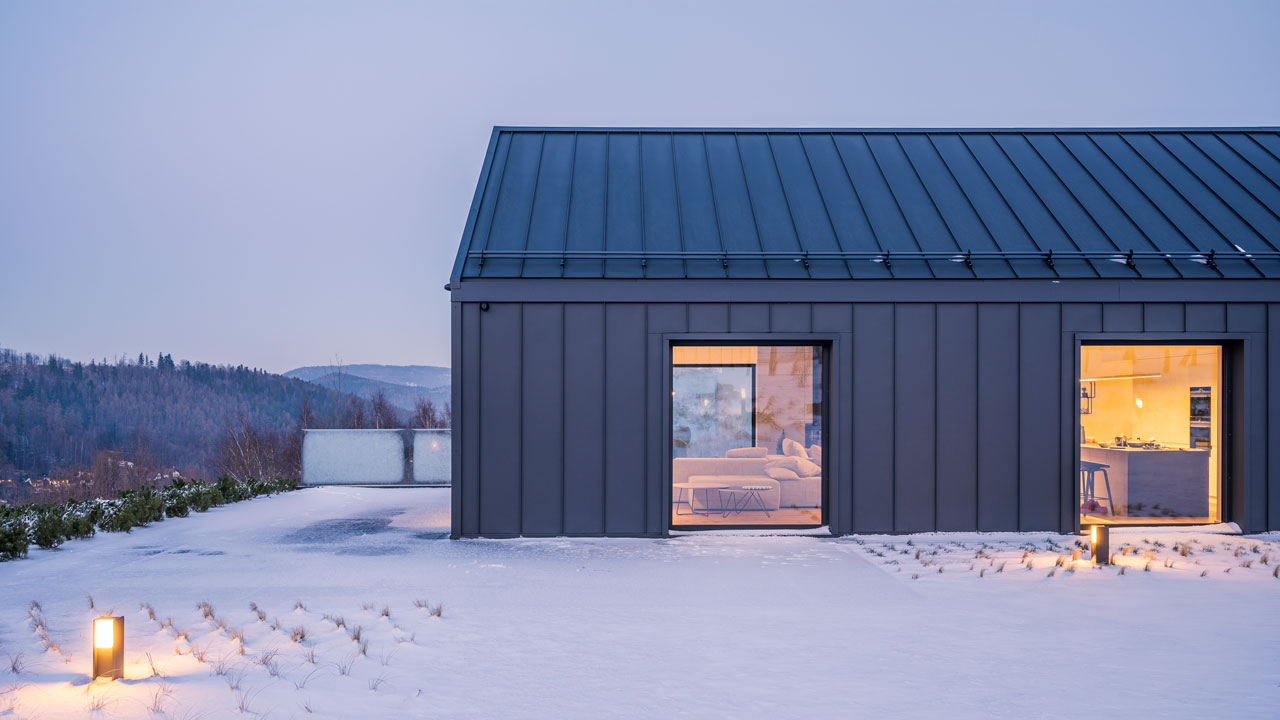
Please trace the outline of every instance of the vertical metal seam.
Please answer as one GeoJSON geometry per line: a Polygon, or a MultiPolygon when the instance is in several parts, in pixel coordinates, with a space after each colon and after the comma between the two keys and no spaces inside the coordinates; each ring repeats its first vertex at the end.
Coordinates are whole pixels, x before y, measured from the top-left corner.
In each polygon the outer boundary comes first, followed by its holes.
{"type": "Polygon", "coordinates": [[[1018,441],[1015,446],[1016,460],[1016,481],[1015,486],[1016,508],[1016,527],[1022,532],[1023,524],[1021,500],[1022,469],[1021,465],[1022,449],[1022,438],[1021,429],[1023,425],[1022,410],[1022,391],[1021,380],[1023,367],[1021,347],[1023,339],[1022,318],[1022,302],[1016,302],[1015,306],[1016,310],[1016,324],[1018,339],[1016,345],[1018,381],[1017,387],[1018,399],[1016,416],[1018,431],[1018,441]]]}
{"type": "Polygon", "coordinates": [[[1274,158],[1278,161],[1280,161],[1280,156],[1255,138],[1253,132],[1245,132],[1241,133],[1261,149],[1267,155],[1274,158]]]}
{"type": "Polygon", "coordinates": [[[1123,134],[1116,134],[1148,168],[1158,178],[1175,194],[1182,200],[1184,204],[1194,212],[1209,229],[1221,239],[1222,243],[1231,249],[1236,246],[1223,234],[1221,230],[1202,213],[1171,180],[1158,170],[1144,154],[1123,134]]]}
{"type": "MultiPolygon", "coordinates": [[[[1133,179],[1132,174],[1121,168],[1115,157],[1097,142],[1091,135],[1086,135],[1089,140],[1116,170],[1152,207],[1195,252],[1205,252],[1159,205],[1152,196],[1148,193],[1133,179]]],[[[1163,180],[1150,164],[1135,151],[1135,155],[1150,169],[1155,176],[1163,180]]],[[[1185,273],[1178,272],[1185,277],[1185,273]]]]}
{"type": "Polygon", "coordinates": [[[572,218],[573,197],[576,186],[576,160],[579,136],[576,132],[573,135],[573,145],[571,153],[570,181],[568,202],[566,208],[566,223],[564,235],[562,254],[561,258],[562,260],[559,270],[560,277],[564,278],[566,267],[564,263],[564,253],[567,253],[569,248],[569,235],[571,226],[572,218]]]}
{"type": "MultiPolygon", "coordinates": [[[[1021,167],[1017,165],[994,133],[991,137],[993,145],[999,150],[1001,155],[1022,180],[1023,184],[1034,197],[1061,232],[1063,236],[1072,247],[1079,251],[1079,245],[1067,230],[1058,216],[1048,204],[1040,192],[1033,186],[1021,167]]],[[[1100,277],[1104,277],[1090,261],[1086,261],[1086,265],[1092,269],[1100,277]]],[[[1034,235],[1029,234],[1029,236],[1040,251],[1045,252],[1039,243],[1034,240],[1034,235]]],[[[1055,267],[1050,267],[1055,277],[1061,278],[1061,275],[1055,267]]],[[[979,166],[982,167],[979,159],[979,166]]]]}
{"type": "MultiPolygon", "coordinates": [[[[750,183],[746,173],[740,145],[739,135],[735,131],[733,135],[736,153],[742,175],[748,206],[750,210],[758,246],[761,252],[764,253],[764,241],[761,234],[750,188],[750,183]]],[[[768,260],[760,260],[767,278],[772,278],[768,260]]]]}
{"type": "MultiPolygon", "coordinates": [[[[673,184],[675,194],[677,225],[681,254],[687,252],[684,234],[684,221],[680,189],[678,165],[678,159],[675,149],[675,133],[669,133],[672,162],[673,184]]],[[[688,261],[682,258],[680,262],[682,271],[681,276],[689,279],[688,261]]]]}
{"type": "MultiPolygon", "coordinates": [[[[1035,247],[1037,252],[1044,253],[1044,250],[1013,205],[984,165],[963,134],[957,134],[958,138],[974,163],[1002,203],[1021,228],[1029,241],[1035,247]]],[[[1057,219],[1035,192],[1033,188],[1028,188],[1065,237],[1068,234],[1057,219]]],[[[1055,277],[1060,277],[1056,270],[1053,270],[1055,277]]],[[[997,247],[1004,251],[1003,247],[997,242],[997,247]]],[[[1015,269],[1015,276],[1024,277],[1019,275],[1015,269]]],[[[1015,166],[1015,171],[1021,173],[1015,166]]],[[[1009,266],[1014,267],[1011,261],[1009,266]]]]}
{"type": "MultiPolygon", "coordinates": [[[[862,200],[850,173],[847,162],[839,145],[836,141],[834,133],[828,133],[834,147],[847,181],[848,181],[855,200],[871,234],[871,238],[879,252],[884,252],[884,246],[879,240],[870,217],[866,210],[866,206],[862,200]]],[[[891,267],[886,269],[891,279],[894,277],[891,267]]]]}
{"type": "Polygon", "coordinates": [[[520,389],[516,399],[518,408],[516,416],[520,421],[521,428],[517,435],[518,451],[517,478],[518,524],[522,537],[525,533],[524,516],[524,484],[525,480],[524,465],[524,394],[525,390],[524,375],[525,366],[524,353],[525,344],[524,340],[525,326],[525,320],[524,315],[525,303],[521,302],[518,306],[518,313],[519,331],[516,336],[519,347],[516,356],[519,362],[519,369],[516,374],[520,389]]]}
{"type": "Polygon", "coordinates": [[[974,467],[975,487],[974,528],[979,532],[983,531],[981,514],[982,502],[982,493],[981,489],[983,445],[981,439],[982,435],[981,420],[981,408],[983,395],[982,388],[982,345],[981,320],[983,303],[975,303],[975,335],[974,339],[975,357],[975,368],[974,387],[975,391],[974,414],[974,427],[978,429],[975,435],[975,463],[974,467]]]}
{"type": "MultiPolygon", "coordinates": [[[[1183,137],[1203,156],[1246,193],[1269,214],[1280,221],[1280,214],[1259,197],[1251,190],[1237,179],[1237,174],[1227,171],[1220,162],[1197,142],[1186,134],[1182,133],[1183,137]]],[[[1241,157],[1236,150],[1215,136],[1216,140],[1227,148],[1231,154],[1235,155],[1257,172],[1256,168],[1247,160],[1241,157]]],[[[1259,173],[1264,178],[1276,186],[1265,174],[1259,173]]],[[[1277,249],[1271,242],[1265,241],[1273,250],[1277,249]]]]}
{"type": "MultiPolygon", "coordinates": [[[[772,144],[770,133],[764,133],[770,156],[784,201],[788,216],[795,238],[798,251],[805,252],[806,248],[802,242],[791,206],[786,188],[786,183],[783,181],[772,144]]],[[[813,273],[806,262],[805,271],[809,279],[813,279],[813,273]]]]}
{"type": "Polygon", "coordinates": [[[890,303],[891,318],[890,327],[893,376],[891,412],[892,454],[891,458],[892,470],[890,474],[891,486],[891,531],[898,531],[898,522],[896,513],[897,507],[897,491],[898,487],[897,476],[898,466],[896,453],[900,439],[897,432],[898,398],[897,384],[900,378],[900,372],[897,365],[898,328],[896,323],[898,307],[898,302],[890,303]]]}
{"type": "MultiPolygon", "coordinates": [[[[509,166],[509,157],[514,140],[514,137],[508,144],[503,159],[502,171],[499,175],[497,189],[495,194],[493,215],[490,219],[485,238],[484,248],[481,252],[489,249],[494,222],[501,202],[501,196],[505,178],[505,174],[509,166]]],[[[483,269],[481,268],[477,275],[483,275],[483,269]]],[[[483,254],[480,259],[483,261],[483,254]]]]}
{"type": "Polygon", "coordinates": [[[933,193],[929,189],[917,167],[902,143],[901,138],[895,135],[894,140],[917,181],[928,198],[929,203],[947,234],[955,245],[958,253],[962,251],[958,237],[947,222],[933,193]]]}
{"type": "MultiPolygon", "coordinates": [[[[609,194],[610,162],[612,142],[612,134],[607,132],[604,134],[605,142],[604,165],[603,200],[603,224],[601,240],[601,246],[606,250],[610,249],[608,240],[610,199],[609,194]]],[[[609,277],[609,261],[602,258],[600,268],[600,276],[604,278],[609,277]]]]}
{"type": "MultiPolygon", "coordinates": [[[[918,237],[908,221],[904,210],[879,160],[870,144],[865,137],[860,137],[866,146],[869,155],[893,201],[899,216],[902,220],[917,250],[922,250],[918,237]]],[[[925,266],[931,277],[936,279],[937,275],[933,268],[931,261],[926,261],[925,266]]]]}
{"type": "MultiPolygon", "coordinates": [[[[702,141],[703,151],[711,199],[717,234],[717,238],[722,256],[726,252],[724,244],[723,235],[720,223],[718,209],[718,202],[716,197],[715,186],[709,158],[709,151],[706,141],[706,134],[704,133],[699,135],[702,141]]],[[[731,277],[728,271],[727,262],[722,269],[726,278],[731,277]]]]}
{"type": "Polygon", "coordinates": [[[934,344],[933,359],[933,410],[932,414],[933,424],[933,449],[934,453],[933,472],[933,500],[932,504],[933,520],[931,531],[938,532],[938,450],[937,446],[938,434],[938,381],[937,377],[939,341],[938,334],[938,302],[930,303],[933,315],[933,336],[934,344]]]}
{"type": "Polygon", "coordinates": [[[561,321],[560,336],[561,353],[560,358],[560,424],[561,428],[560,445],[560,516],[559,523],[561,535],[567,535],[566,510],[566,479],[567,471],[565,445],[567,426],[566,416],[567,412],[566,373],[567,341],[567,303],[560,303],[560,317],[561,321]]]}
{"type": "Polygon", "coordinates": [[[644,330],[642,336],[643,348],[642,355],[645,365],[643,370],[644,386],[641,403],[645,410],[646,416],[643,425],[641,450],[642,458],[642,477],[641,486],[643,498],[642,533],[649,534],[649,516],[650,492],[648,485],[650,481],[649,462],[649,429],[648,404],[650,396],[650,389],[649,385],[650,371],[648,364],[649,322],[648,306],[642,304],[640,308],[643,316],[643,326],[644,330]]]}
{"type": "MultiPolygon", "coordinates": [[[[983,231],[991,242],[992,246],[999,250],[1003,249],[986,221],[982,216],[965,186],[958,180],[952,167],[938,147],[932,134],[925,134],[926,137],[942,165],[973,213],[983,231]]],[[[1005,260],[1004,264],[1015,278],[1018,274],[1011,261],[1005,260]]],[[[1026,228],[1016,214],[1011,212],[1012,217],[1026,232],[1026,228]]],[[[977,272],[973,273],[977,278],[977,272]]],[[[957,139],[960,139],[957,132],[957,139]]]]}
{"type": "MultiPolygon", "coordinates": [[[[1276,249],[1257,228],[1219,194],[1210,183],[1183,161],[1181,157],[1160,139],[1157,133],[1150,133],[1149,136],[1159,145],[1189,174],[1193,177],[1233,215],[1254,233],[1260,240],[1274,251],[1276,249]]],[[[1225,176],[1252,197],[1252,193],[1237,182],[1232,174],[1224,172],[1225,176]]],[[[1206,158],[1212,161],[1206,154],[1206,158]]]]}
{"type": "MultiPolygon", "coordinates": [[[[1069,197],[1088,219],[1089,223],[1119,252],[1125,252],[1111,236],[1075,192],[1071,188],[1061,175],[1033,143],[1025,135],[1021,135],[1022,139],[1058,182],[1069,197]]],[[[1097,181],[1088,170],[1061,140],[1054,136],[1067,152],[1102,191],[1117,207],[1122,215],[1150,242],[1150,238],[1146,236],[1127,214],[1101,185],[1097,181]]],[[[1137,269],[1136,265],[1129,265],[1130,269],[1139,277],[1143,277],[1142,273],[1137,269]]],[[[1078,250],[1082,249],[1074,241],[1078,250]]],[[[1152,242],[1153,250],[1155,247],[1152,242]]]]}
{"type": "MultiPolygon", "coordinates": [[[[797,138],[822,206],[837,246],[844,252],[845,248],[830,213],[829,207],[813,166],[811,159],[804,142],[804,134],[797,134],[797,138]]],[[[855,278],[850,260],[846,257],[842,260],[851,279],[855,278]]],[[[811,328],[812,326],[812,313],[811,315],[811,328]]]]}
{"type": "Polygon", "coordinates": [[[608,535],[608,449],[609,445],[608,430],[608,319],[608,303],[601,303],[602,314],[601,318],[602,322],[601,332],[602,348],[601,366],[602,370],[602,394],[599,400],[599,406],[601,410],[601,426],[602,432],[601,455],[601,528],[602,534],[608,535]]]}
{"type": "MultiPolygon", "coordinates": [[[[645,213],[646,209],[645,198],[645,179],[644,172],[643,145],[644,135],[637,133],[638,180],[639,190],[639,214],[641,255],[644,256],[647,250],[645,213]]],[[[641,267],[641,277],[647,277],[647,263],[642,258],[641,267]]]]}
{"type": "MultiPolygon", "coordinates": [[[[1239,148],[1222,137],[1218,137],[1219,141],[1228,148],[1245,163],[1248,165],[1266,181],[1275,188],[1280,189],[1280,182],[1274,179],[1267,173],[1262,170],[1255,162],[1244,155],[1239,148]]],[[[1246,139],[1250,143],[1257,146],[1269,157],[1274,157],[1264,146],[1251,136],[1245,133],[1241,133],[1246,139]]]]}
{"type": "MultiPolygon", "coordinates": [[[[531,235],[532,225],[532,221],[536,207],[542,165],[545,154],[545,147],[546,133],[542,133],[541,137],[537,167],[534,180],[533,190],[524,241],[524,249],[526,253],[529,249],[529,240],[531,235]]],[[[520,266],[520,270],[516,277],[523,277],[528,260],[524,258],[519,259],[520,266]]]]}

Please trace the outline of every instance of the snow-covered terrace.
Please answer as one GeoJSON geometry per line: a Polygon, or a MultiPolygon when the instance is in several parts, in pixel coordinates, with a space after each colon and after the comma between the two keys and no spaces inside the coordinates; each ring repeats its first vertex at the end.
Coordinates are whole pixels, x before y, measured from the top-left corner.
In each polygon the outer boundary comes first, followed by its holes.
{"type": "Polygon", "coordinates": [[[448,540],[448,489],[324,488],[254,500],[120,534],[103,534],[0,566],[0,714],[36,718],[406,717],[495,718],[896,716],[1005,717],[1275,717],[1280,704],[1280,536],[1243,537],[1203,530],[1117,530],[1111,536],[1119,567],[1099,568],[1072,558],[1076,538],[1042,533],[832,537],[697,534],[661,540],[589,539],[448,540]],[[108,610],[126,617],[126,680],[88,682],[90,620],[108,610]]]}

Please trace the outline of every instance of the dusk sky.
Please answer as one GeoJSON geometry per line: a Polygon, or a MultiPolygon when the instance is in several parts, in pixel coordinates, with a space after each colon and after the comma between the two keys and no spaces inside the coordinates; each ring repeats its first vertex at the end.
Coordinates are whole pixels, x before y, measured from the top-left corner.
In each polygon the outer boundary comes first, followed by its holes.
{"type": "Polygon", "coordinates": [[[492,125],[935,127],[1280,125],[1280,2],[1145,2],[583,2],[12,2],[0,7],[0,347],[85,359],[166,352],[179,359],[258,366],[274,371],[332,362],[448,365],[450,357],[447,281],[492,125]]]}

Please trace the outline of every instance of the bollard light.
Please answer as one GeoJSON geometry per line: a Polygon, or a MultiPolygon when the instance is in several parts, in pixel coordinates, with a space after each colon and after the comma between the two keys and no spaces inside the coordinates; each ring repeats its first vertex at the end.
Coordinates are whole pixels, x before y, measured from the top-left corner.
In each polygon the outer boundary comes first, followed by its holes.
{"type": "Polygon", "coordinates": [[[104,677],[112,679],[123,678],[123,654],[124,618],[105,616],[94,619],[92,628],[93,646],[93,678],[104,677]]]}
{"type": "Polygon", "coordinates": [[[1090,546],[1092,559],[1095,565],[1109,565],[1109,527],[1105,525],[1100,525],[1096,524],[1091,526],[1090,535],[1090,546]]]}

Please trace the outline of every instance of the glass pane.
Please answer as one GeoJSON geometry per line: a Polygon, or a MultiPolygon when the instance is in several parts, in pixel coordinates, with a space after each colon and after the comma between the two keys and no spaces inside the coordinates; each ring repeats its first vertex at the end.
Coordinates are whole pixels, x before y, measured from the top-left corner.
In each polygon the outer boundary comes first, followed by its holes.
{"type": "Polygon", "coordinates": [[[822,426],[823,400],[821,348],[814,346],[675,346],[672,353],[672,526],[735,525],[822,525],[822,426]]]}
{"type": "Polygon", "coordinates": [[[1082,346],[1079,392],[1081,433],[1080,468],[1081,524],[1112,523],[1213,523],[1220,519],[1221,347],[1181,345],[1082,346]]]}

